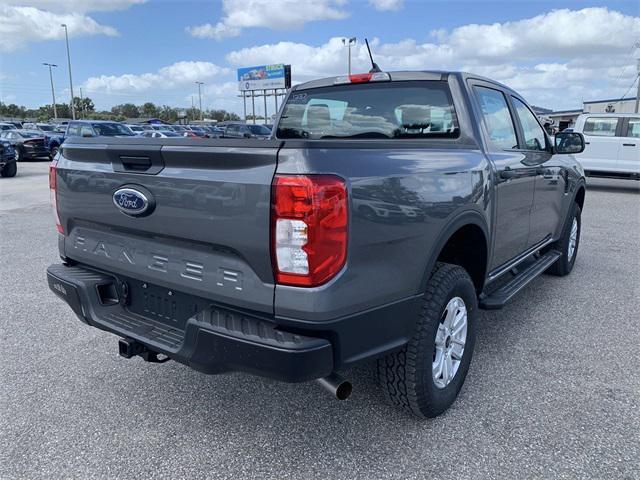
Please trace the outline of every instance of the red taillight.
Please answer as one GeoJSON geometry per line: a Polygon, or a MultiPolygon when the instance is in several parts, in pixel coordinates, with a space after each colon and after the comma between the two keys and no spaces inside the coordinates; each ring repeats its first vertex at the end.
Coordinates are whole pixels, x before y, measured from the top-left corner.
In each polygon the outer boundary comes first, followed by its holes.
{"type": "Polygon", "coordinates": [[[49,177],[50,199],[53,210],[57,231],[60,233],[65,233],[61,223],[58,212],[57,197],[57,160],[53,160],[50,164],[49,169],[49,177]]]}
{"type": "Polygon", "coordinates": [[[346,185],[343,179],[330,175],[297,175],[287,176],[277,175],[274,179],[272,189],[272,242],[271,246],[275,278],[277,283],[287,285],[309,287],[321,285],[337,274],[345,264],[347,248],[348,228],[348,206],[346,185]]]}
{"type": "Polygon", "coordinates": [[[351,83],[366,83],[370,81],[371,81],[373,74],[371,73],[363,73],[359,74],[353,74],[349,75],[349,79],[351,83]]]}

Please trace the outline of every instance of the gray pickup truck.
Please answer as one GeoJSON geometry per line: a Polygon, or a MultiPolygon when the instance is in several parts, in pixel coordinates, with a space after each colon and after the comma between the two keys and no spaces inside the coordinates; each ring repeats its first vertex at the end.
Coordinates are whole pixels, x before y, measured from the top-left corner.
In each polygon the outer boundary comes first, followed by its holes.
{"type": "Polygon", "coordinates": [[[290,382],[317,380],[341,399],[348,396],[352,386],[336,372],[359,362],[376,359],[378,377],[388,401],[420,417],[438,416],[454,402],[469,369],[475,342],[479,308],[498,309],[542,272],[565,276],[572,270],[578,250],[585,188],[584,173],[573,155],[584,150],[584,138],[578,133],[558,134],[552,142],[522,97],[504,85],[470,74],[451,72],[378,72],[312,81],[292,88],[283,104],[270,139],[212,139],[76,138],[67,140],[50,166],[50,181],[62,263],[48,267],[50,289],[63,299],[84,323],[118,335],[120,355],[158,362],[173,359],[209,374],[238,370],[290,382]]]}

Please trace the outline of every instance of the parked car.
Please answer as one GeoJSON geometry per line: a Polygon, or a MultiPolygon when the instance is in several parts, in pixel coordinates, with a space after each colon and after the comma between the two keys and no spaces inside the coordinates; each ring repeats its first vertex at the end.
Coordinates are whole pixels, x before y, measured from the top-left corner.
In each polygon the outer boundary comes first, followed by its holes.
{"type": "Polygon", "coordinates": [[[196,135],[197,136],[202,138],[207,137],[207,133],[202,127],[198,126],[188,125],[189,131],[190,131],[196,135]]]}
{"type": "Polygon", "coordinates": [[[52,160],[57,154],[60,147],[67,137],[94,137],[98,136],[117,137],[128,137],[136,135],[128,127],[120,123],[112,121],[88,120],[76,120],[68,123],[64,134],[54,133],[46,135],[44,139],[44,144],[52,160]]]}
{"type": "Polygon", "coordinates": [[[141,125],[133,124],[125,124],[125,126],[131,130],[136,135],[141,133],[145,131],[145,130],[141,125]]]}
{"type": "Polygon", "coordinates": [[[55,126],[47,123],[27,123],[23,124],[23,129],[35,130],[45,132],[52,132],[55,130],[55,126]]]}
{"type": "Polygon", "coordinates": [[[138,136],[149,138],[170,138],[181,137],[183,136],[171,130],[155,130],[151,131],[144,131],[138,136]]]}
{"type": "Polygon", "coordinates": [[[172,129],[172,130],[178,133],[182,134],[189,129],[182,125],[174,125],[176,124],[168,126],[172,129]]]}
{"type": "Polygon", "coordinates": [[[2,122],[1,124],[0,122],[0,131],[5,130],[11,130],[15,129],[15,126],[13,124],[9,123],[2,122]]]}
{"type": "MultiPolygon", "coordinates": [[[[182,142],[178,150],[173,139],[78,138],[52,162],[50,179],[62,263],[48,267],[50,290],[66,301],[82,322],[118,335],[120,355],[156,362],[173,359],[209,374],[238,370],[291,382],[316,380],[340,399],[348,397],[352,386],[335,372],[360,362],[377,359],[377,374],[387,401],[423,418],[442,414],[454,401],[466,377],[472,359],[480,309],[499,309],[543,272],[564,276],[571,272],[577,259],[585,194],[584,172],[574,155],[585,149],[581,133],[558,133],[553,144],[532,110],[516,91],[491,80],[462,72],[418,72],[366,73],[316,80],[290,89],[270,140],[226,139],[182,142]],[[77,191],[69,179],[103,174],[110,189],[77,191]],[[373,215],[360,209],[375,203],[373,215]]],[[[564,289],[567,282],[538,284],[540,303],[551,295],[543,289],[564,289]]],[[[526,310],[508,314],[526,323],[526,310]]]]}
{"type": "Polygon", "coordinates": [[[572,130],[583,134],[585,138],[585,151],[577,156],[584,169],[587,176],[618,178],[626,178],[640,180],[640,114],[610,114],[591,113],[579,115],[572,130]]]}
{"type": "Polygon", "coordinates": [[[196,133],[190,130],[185,130],[182,134],[183,137],[194,138],[198,139],[199,138],[204,138],[199,136],[196,133]]]}
{"type": "Polygon", "coordinates": [[[225,128],[223,137],[228,138],[251,138],[266,139],[270,137],[272,131],[262,125],[247,124],[241,123],[230,123],[225,128]]]}
{"type": "Polygon", "coordinates": [[[220,138],[224,135],[224,130],[214,126],[206,126],[202,128],[204,129],[206,133],[208,138],[220,138]]]}
{"type": "Polygon", "coordinates": [[[0,134],[0,139],[10,142],[16,152],[14,153],[16,161],[20,161],[29,159],[48,158],[48,153],[44,144],[44,137],[43,132],[23,129],[16,129],[12,130],[3,130],[0,134]]]}
{"type": "Polygon", "coordinates": [[[6,140],[0,138],[0,176],[5,177],[14,177],[17,172],[17,166],[15,150],[13,146],[10,141],[6,140]]]}

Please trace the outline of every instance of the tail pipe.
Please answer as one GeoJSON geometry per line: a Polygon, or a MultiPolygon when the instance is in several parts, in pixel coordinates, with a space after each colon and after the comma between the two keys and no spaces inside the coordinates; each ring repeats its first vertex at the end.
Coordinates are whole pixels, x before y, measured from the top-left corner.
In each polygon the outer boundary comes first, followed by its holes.
{"type": "Polygon", "coordinates": [[[352,394],[352,384],[336,373],[332,373],[331,375],[316,380],[316,382],[332,394],[337,400],[346,400],[352,394]]]}

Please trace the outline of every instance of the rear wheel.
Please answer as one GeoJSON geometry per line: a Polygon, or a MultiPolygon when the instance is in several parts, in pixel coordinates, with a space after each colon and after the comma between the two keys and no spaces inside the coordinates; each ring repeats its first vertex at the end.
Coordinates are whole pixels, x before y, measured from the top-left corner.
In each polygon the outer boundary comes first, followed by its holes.
{"type": "Polygon", "coordinates": [[[59,150],[59,147],[57,146],[55,146],[51,148],[50,155],[51,160],[53,160],[56,156],[59,150]]]}
{"type": "Polygon", "coordinates": [[[5,165],[0,172],[1,177],[14,177],[17,173],[17,166],[16,162],[12,162],[5,164],[5,165]]]}
{"type": "Polygon", "coordinates": [[[22,160],[23,156],[21,150],[19,146],[16,146],[15,151],[15,161],[17,162],[22,160]]]}
{"type": "Polygon", "coordinates": [[[555,249],[561,252],[561,257],[545,272],[553,275],[560,276],[568,275],[573,269],[576,259],[580,240],[581,226],[581,211],[579,205],[574,202],[570,208],[569,214],[561,236],[559,240],[553,244],[551,248],[555,249]]]}
{"type": "Polygon", "coordinates": [[[422,309],[418,319],[414,335],[405,347],[379,360],[377,364],[378,378],[388,402],[422,418],[439,416],[453,404],[464,382],[473,355],[478,311],[475,287],[467,272],[460,266],[442,263],[438,263],[425,292],[422,309]]]}

